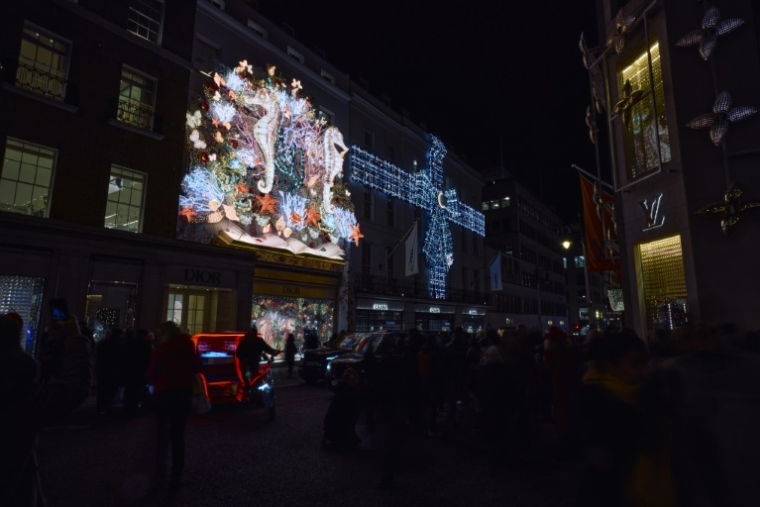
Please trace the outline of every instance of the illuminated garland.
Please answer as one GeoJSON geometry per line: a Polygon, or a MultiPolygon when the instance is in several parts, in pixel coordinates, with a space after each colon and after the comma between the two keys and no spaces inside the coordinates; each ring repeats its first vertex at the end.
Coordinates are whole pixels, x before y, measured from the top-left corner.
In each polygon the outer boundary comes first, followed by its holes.
{"type": "Polygon", "coordinates": [[[446,276],[454,260],[452,239],[449,226],[449,221],[459,225],[481,236],[485,236],[485,220],[483,214],[459,202],[455,189],[443,190],[443,176],[442,163],[447,151],[444,144],[431,134],[429,138],[431,144],[427,152],[425,170],[415,175],[408,173],[396,166],[373,155],[356,146],[352,147],[350,159],[351,178],[357,183],[365,185],[389,195],[409,202],[429,212],[429,223],[423,250],[430,270],[429,293],[431,297],[442,299],[446,297],[446,276]]]}
{"type": "MultiPolygon", "coordinates": [[[[179,216],[179,236],[189,239],[201,236],[193,229],[211,224],[235,222],[249,237],[263,243],[269,235],[297,239],[316,251],[326,241],[337,244],[341,238],[348,241],[353,228],[358,226],[347,189],[340,183],[343,159],[348,149],[339,130],[318,119],[309,99],[301,96],[302,84],[294,79],[289,85],[269,67],[264,78],[257,78],[246,60],[234,69],[221,69],[205,87],[206,100],[199,104],[200,110],[187,115],[188,138],[191,161],[190,171],[183,180],[179,216]]],[[[209,234],[216,234],[216,229],[210,229],[209,234]]]]}

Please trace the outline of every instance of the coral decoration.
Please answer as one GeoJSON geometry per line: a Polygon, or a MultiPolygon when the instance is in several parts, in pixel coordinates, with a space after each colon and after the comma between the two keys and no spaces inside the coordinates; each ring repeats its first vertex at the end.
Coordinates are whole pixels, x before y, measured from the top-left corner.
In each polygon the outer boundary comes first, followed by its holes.
{"type": "Polygon", "coordinates": [[[268,194],[266,194],[262,197],[256,195],[256,200],[261,204],[260,213],[263,214],[267,213],[274,214],[275,212],[275,204],[279,203],[279,199],[273,198],[268,194]]]}
{"type": "Polygon", "coordinates": [[[359,246],[359,240],[365,236],[361,233],[359,224],[357,222],[356,226],[350,225],[352,233],[351,231],[350,239],[355,242],[356,246],[359,246]]]}
{"type": "Polygon", "coordinates": [[[285,79],[277,75],[274,66],[262,72],[244,60],[232,69],[219,69],[203,87],[206,99],[199,103],[199,110],[186,116],[191,165],[182,183],[181,205],[201,214],[202,220],[181,220],[178,234],[180,238],[201,241],[213,241],[215,236],[221,233],[219,228],[204,228],[204,223],[225,220],[236,222],[239,232],[237,241],[265,244],[274,248],[285,248],[267,236],[254,237],[272,231],[289,238],[288,244],[304,253],[340,258],[348,244],[356,241],[351,235],[357,223],[352,204],[343,183],[343,160],[348,150],[339,130],[318,119],[310,101],[301,96],[303,86],[298,79],[285,79]],[[306,245],[312,244],[315,250],[301,249],[299,241],[306,245]],[[219,203],[216,209],[209,209],[209,203],[214,200],[219,203]]]}

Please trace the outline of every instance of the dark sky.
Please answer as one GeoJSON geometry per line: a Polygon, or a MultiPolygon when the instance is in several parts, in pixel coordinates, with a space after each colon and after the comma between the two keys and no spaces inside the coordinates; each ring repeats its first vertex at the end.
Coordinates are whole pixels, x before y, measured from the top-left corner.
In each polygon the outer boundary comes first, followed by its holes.
{"type": "Polygon", "coordinates": [[[424,123],[429,131],[440,137],[449,148],[463,154],[478,171],[499,165],[501,140],[504,166],[568,220],[574,220],[580,205],[578,178],[570,163],[594,169],[594,154],[584,122],[586,106],[589,102],[587,73],[582,65],[578,42],[580,31],[585,31],[590,46],[596,44],[595,0],[520,0],[449,2],[387,0],[382,2],[335,0],[303,2],[260,1],[260,12],[276,23],[286,22],[296,30],[296,38],[310,47],[318,46],[326,52],[326,59],[355,79],[365,78],[374,94],[390,96],[396,108],[406,108],[414,120],[424,123]]]}

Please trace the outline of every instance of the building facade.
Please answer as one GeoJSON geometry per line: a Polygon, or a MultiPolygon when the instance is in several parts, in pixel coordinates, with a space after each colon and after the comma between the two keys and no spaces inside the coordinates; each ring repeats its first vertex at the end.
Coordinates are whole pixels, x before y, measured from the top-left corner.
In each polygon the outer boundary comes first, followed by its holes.
{"type": "Polygon", "coordinates": [[[758,4],[749,0],[699,3],[685,1],[651,2],[635,0],[628,2],[606,0],[598,4],[599,39],[610,44],[583,54],[590,73],[593,100],[598,107],[593,115],[600,156],[601,174],[609,167],[614,186],[616,221],[621,262],[626,324],[645,337],[660,328],[671,329],[687,322],[730,323],[749,329],[756,328],[756,287],[760,277],[753,254],[760,243],[758,217],[751,214],[760,193],[760,174],[755,169],[760,161],[757,139],[760,134],[760,119],[755,113],[760,100],[760,62],[758,56],[758,4]],[[707,32],[721,20],[725,21],[716,40],[707,32]]]}
{"type": "Polygon", "coordinates": [[[486,221],[486,242],[495,254],[489,257],[492,276],[496,269],[492,264],[500,261],[501,288],[495,292],[490,323],[495,327],[510,327],[523,326],[527,329],[546,330],[553,325],[569,331],[569,321],[567,308],[565,270],[563,263],[563,235],[561,218],[503,169],[494,169],[483,173],[484,184],[482,202],[482,208],[486,221]]]}
{"type": "Polygon", "coordinates": [[[352,149],[348,170],[357,216],[362,223],[365,236],[351,254],[351,285],[356,329],[360,331],[383,329],[401,330],[416,327],[424,331],[452,330],[460,325],[468,332],[476,332],[486,327],[489,298],[485,276],[482,216],[479,212],[481,183],[480,175],[462,159],[451,153],[445,153],[439,164],[429,156],[438,142],[404,112],[395,111],[389,100],[374,97],[363,83],[351,82],[350,137],[352,149]],[[416,269],[409,269],[409,261],[415,262],[416,269]],[[434,291],[435,276],[440,277],[434,291]]]}
{"type": "Polygon", "coordinates": [[[195,7],[179,1],[156,2],[150,7],[144,2],[104,3],[84,0],[77,2],[50,0],[10,5],[0,22],[6,42],[0,74],[0,136],[4,154],[0,178],[1,235],[0,289],[3,310],[21,313],[27,332],[21,343],[28,352],[35,353],[41,328],[49,323],[45,301],[52,297],[66,297],[71,312],[92,327],[98,340],[111,325],[153,328],[157,323],[174,317],[188,331],[240,328],[249,318],[249,293],[254,257],[234,252],[221,259],[209,246],[181,244],[174,239],[177,219],[176,196],[183,173],[185,145],[185,119],[195,7]]]}

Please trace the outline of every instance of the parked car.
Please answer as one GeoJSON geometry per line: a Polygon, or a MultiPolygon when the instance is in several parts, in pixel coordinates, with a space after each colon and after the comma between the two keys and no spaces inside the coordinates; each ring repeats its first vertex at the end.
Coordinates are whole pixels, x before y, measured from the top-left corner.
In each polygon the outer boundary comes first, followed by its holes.
{"type": "Polygon", "coordinates": [[[368,353],[372,353],[374,365],[377,369],[377,374],[382,375],[387,366],[398,363],[402,357],[405,344],[404,339],[406,335],[402,332],[381,332],[379,333],[356,333],[346,337],[353,339],[348,343],[353,345],[351,352],[339,356],[329,362],[326,369],[326,376],[328,388],[332,389],[342,377],[346,369],[351,368],[357,372],[361,384],[367,384],[367,361],[368,353]]]}
{"type": "Polygon", "coordinates": [[[351,352],[355,345],[356,339],[354,335],[348,334],[337,347],[322,347],[315,349],[307,349],[303,351],[301,360],[298,367],[298,374],[306,383],[315,383],[325,379],[327,368],[330,362],[340,356],[351,352]]]}

